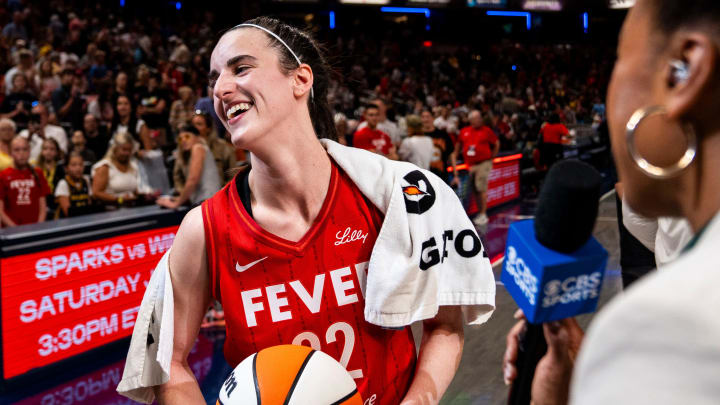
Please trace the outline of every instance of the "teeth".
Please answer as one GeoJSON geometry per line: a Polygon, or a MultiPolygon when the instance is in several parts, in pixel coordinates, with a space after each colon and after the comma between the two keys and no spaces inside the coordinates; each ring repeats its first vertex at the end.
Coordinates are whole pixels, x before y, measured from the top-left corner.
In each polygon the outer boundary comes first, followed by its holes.
{"type": "Polygon", "coordinates": [[[239,103],[231,107],[227,112],[227,116],[231,119],[240,114],[245,112],[250,109],[251,105],[250,103],[239,103]]]}

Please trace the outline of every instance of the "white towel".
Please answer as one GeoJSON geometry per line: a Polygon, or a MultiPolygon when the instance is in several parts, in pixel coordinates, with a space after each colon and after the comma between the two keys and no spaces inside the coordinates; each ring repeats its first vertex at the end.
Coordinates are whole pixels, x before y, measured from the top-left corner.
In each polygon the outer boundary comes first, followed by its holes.
{"type": "MultiPolygon", "coordinates": [[[[409,163],[392,161],[367,151],[343,146],[333,141],[323,140],[323,144],[332,158],[347,174],[360,190],[386,216],[371,254],[366,282],[365,317],[368,322],[384,327],[403,327],[416,321],[433,318],[442,305],[462,305],[467,324],[479,324],[488,320],[494,310],[495,284],[491,265],[477,234],[454,191],[435,175],[409,163]]],[[[151,386],[167,383],[173,346],[173,296],[169,273],[167,252],[158,264],[145,293],[134,329],[123,377],[117,389],[119,393],[137,401],[149,404],[155,398],[151,386]],[[148,332],[154,342],[148,345],[148,332]]]]}
{"type": "Polygon", "coordinates": [[[321,140],[331,157],[347,174],[359,189],[386,216],[372,251],[369,265],[365,301],[365,317],[368,322],[385,327],[399,327],[436,316],[440,305],[463,305],[467,324],[479,324],[485,322],[494,311],[495,283],[491,265],[478,236],[454,191],[437,176],[410,163],[393,161],[367,151],[346,147],[330,140],[321,140]]]}

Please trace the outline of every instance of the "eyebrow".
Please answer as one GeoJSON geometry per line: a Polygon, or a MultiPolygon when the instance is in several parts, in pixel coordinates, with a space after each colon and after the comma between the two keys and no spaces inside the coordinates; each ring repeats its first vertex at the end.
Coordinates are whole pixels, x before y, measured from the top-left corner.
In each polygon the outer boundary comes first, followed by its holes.
{"type": "MultiPolygon", "coordinates": [[[[248,61],[253,62],[257,60],[254,56],[248,55],[237,55],[227,60],[226,67],[230,68],[240,62],[244,61],[248,61]]],[[[213,69],[208,75],[208,79],[211,81],[216,79],[220,75],[217,71],[213,69]]]]}

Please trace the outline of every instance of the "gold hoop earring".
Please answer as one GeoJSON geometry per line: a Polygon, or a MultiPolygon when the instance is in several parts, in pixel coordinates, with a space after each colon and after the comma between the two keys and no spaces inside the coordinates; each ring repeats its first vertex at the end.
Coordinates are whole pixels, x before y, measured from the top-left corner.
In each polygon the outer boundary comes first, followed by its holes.
{"type": "Polygon", "coordinates": [[[634,138],[638,127],[642,121],[651,116],[656,115],[666,114],[665,108],[661,106],[653,106],[639,109],[631,116],[626,125],[626,138],[627,148],[631,157],[639,169],[647,176],[658,179],[668,179],[676,176],[693,162],[697,153],[697,138],[694,129],[689,125],[685,125],[683,132],[687,138],[688,147],[683,155],[677,162],[670,166],[666,167],[655,166],[642,157],[635,147],[634,138]]]}

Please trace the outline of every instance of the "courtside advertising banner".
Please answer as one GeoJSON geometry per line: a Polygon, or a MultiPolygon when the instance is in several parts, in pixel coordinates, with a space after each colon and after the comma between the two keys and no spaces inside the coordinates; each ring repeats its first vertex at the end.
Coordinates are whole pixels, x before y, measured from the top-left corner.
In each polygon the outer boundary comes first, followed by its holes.
{"type": "Polygon", "coordinates": [[[520,160],[523,155],[512,155],[507,157],[495,158],[493,162],[493,167],[489,175],[488,180],[487,203],[489,208],[514,200],[520,196],[520,160]]]}
{"type": "Polygon", "coordinates": [[[8,379],[87,351],[128,336],[131,334],[145,289],[156,264],[171,245],[178,227],[172,226],[87,242],[41,252],[8,257],[0,259],[1,280],[0,291],[2,314],[2,354],[4,379],[8,379]]]}

